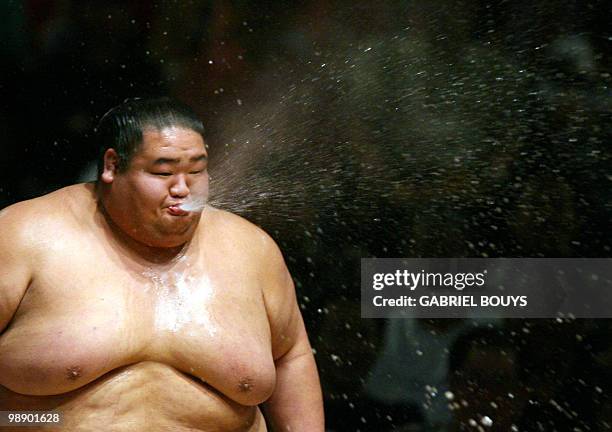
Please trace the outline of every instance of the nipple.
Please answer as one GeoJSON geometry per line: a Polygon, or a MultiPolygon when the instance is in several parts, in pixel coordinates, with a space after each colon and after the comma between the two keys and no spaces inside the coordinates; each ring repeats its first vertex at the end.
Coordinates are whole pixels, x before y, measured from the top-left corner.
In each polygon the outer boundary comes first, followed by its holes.
{"type": "Polygon", "coordinates": [[[248,392],[250,392],[253,388],[253,381],[251,378],[247,377],[242,379],[241,379],[238,385],[238,390],[243,393],[248,392]]]}
{"type": "Polygon", "coordinates": [[[66,369],[67,377],[70,380],[77,380],[82,374],[82,370],[80,366],[72,366],[66,369]]]}

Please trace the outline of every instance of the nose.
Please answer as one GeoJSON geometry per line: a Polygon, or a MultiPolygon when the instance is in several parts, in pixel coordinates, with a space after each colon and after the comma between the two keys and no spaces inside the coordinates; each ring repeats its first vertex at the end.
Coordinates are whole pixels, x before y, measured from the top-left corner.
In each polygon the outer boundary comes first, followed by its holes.
{"type": "Polygon", "coordinates": [[[189,193],[189,189],[184,175],[180,174],[175,177],[175,179],[170,188],[170,195],[173,197],[182,198],[186,197],[189,193]]]}

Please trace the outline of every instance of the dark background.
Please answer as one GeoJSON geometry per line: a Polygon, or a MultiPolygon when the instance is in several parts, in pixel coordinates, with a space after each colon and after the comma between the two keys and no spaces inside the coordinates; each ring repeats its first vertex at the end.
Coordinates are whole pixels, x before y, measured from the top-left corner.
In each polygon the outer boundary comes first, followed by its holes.
{"type": "MultiPolygon", "coordinates": [[[[521,403],[505,407],[488,430],[504,430],[504,415],[519,430],[611,430],[610,330],[608,320],[509,320],[465,332],[443,352],[450,369],[447,381],[473,406],[487,405],[466,417],[467,406],[453,411],[455,422],[435,427],[426,421],[428,407],[403,400],[382,400],[365,390],[377,359],[387,347],[407,341],[390,335],[390,322],[359,318],[359,257],[610,257],[612,200],[610,55],[612,14],[606,1],[389,1],[383,2],[315,1],[293,2],[119,1],[26,0],[1,3],[1,133],[0,208],[88,178],[86,172],[98,155],[89,138],[97,121],[107,110],[129,96],[172,95],[191,105],[203,117],[212,156],[212,190],[216,204],[245,216],[268,231],[280,245],[292,273],[322,377],[329,430],[478,430],[467,419],[479,421],[487,409],[499,412],[509,395],[501,383],[466,378],[473,357],[518,383],[521,403]],[[471,355],[473,346],[490,349],[471,355]]],[[[459,324],[449,319],[417,323],[435,339],[459,324]]]]}

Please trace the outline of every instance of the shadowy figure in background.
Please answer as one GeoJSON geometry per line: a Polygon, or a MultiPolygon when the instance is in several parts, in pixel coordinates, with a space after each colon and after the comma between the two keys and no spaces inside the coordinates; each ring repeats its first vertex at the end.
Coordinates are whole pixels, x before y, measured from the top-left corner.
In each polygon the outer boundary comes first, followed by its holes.
{"type": "Polygon", "coordinates": [[[477,430],[477,426],[492,432],[507,432],[515,429],[521,418],[527,399],[524,383],[524,374],[521,362],[521,350],[501,329],[481,328],[463,335],[454,342],[450,355],[449,370],[450,391],[447,395],[448,404],[453,414],[453,422],[446,430],[450,432],[469,430],[477,430]]]}
{"type": "Polygon", "coordinates": [[[449,425],[452,419],[452,414],[448,407],[448,397],[449,386],[448,377],[450,349],[461,335],[479,326],[493,325],[496,321],[479,321],[464,319],[389,319],[385,334],[384,345],[367,381],[365,388],[365,396],[369,405],[378,406],[381,412],[395,413],[388,421],[389,430],[396,430],[409,424],[419,424],[428,429],[443,429],[449,425]]]}
{"type": "MultiPolygon", "coordinates": [[[[568,322],[556,320],[511,320],[504,329],[477,329],[457,339],[450,353],[450,375],[451,390],[449,401],[454,417],[450,431],[474,430],[479,427],[492,432],[545,430],[564,432],[590,429],[593,424],[593,417],[598,411],[594,404],[597,388],[590,379],[594,364],[592,360],[577,357],[577,341],[582,339],[582,323],[574,321],[568,322]]],[[[599,411],[601,417],[605,418],[605,414],[599,411]]]]}

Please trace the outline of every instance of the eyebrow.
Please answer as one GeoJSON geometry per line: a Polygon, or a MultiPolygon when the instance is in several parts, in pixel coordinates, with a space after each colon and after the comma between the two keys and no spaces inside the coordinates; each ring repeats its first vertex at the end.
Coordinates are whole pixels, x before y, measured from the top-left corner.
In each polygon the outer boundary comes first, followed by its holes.
{"type": "MultiPolygon", "coordinates": [[[[180,163],[181,159],[177,158],[158,158],[152,163],[155,165],[172,164],[176,164],[180,163]]],[[[189,159],[189,162],[193,162],[206,161],[207,159],[207,155],[203,154],[201,155],[195,156],[189,159]]]]}

